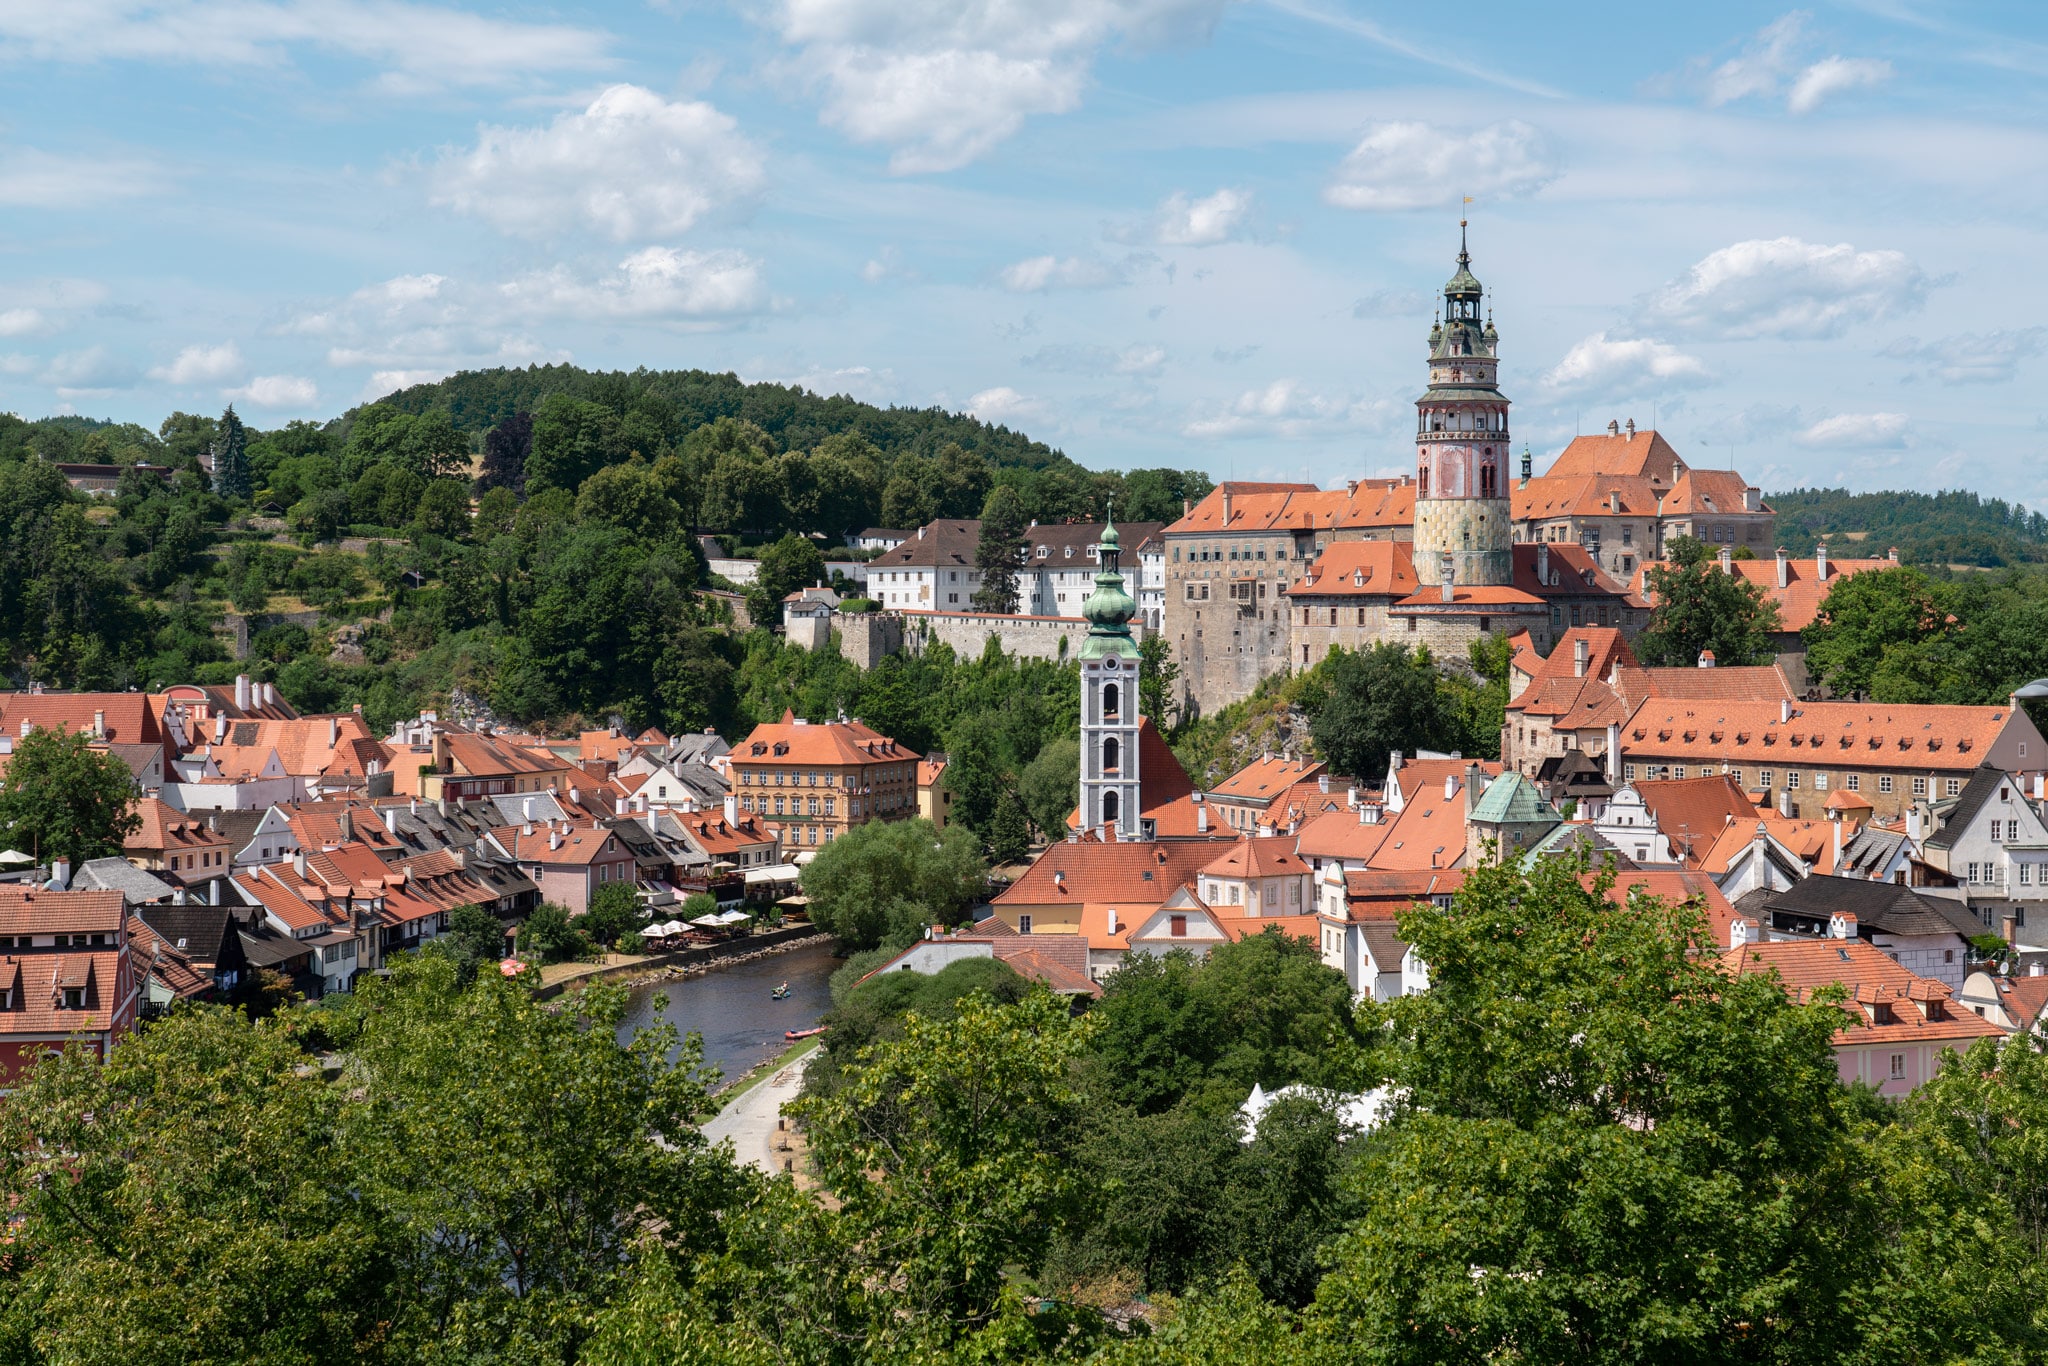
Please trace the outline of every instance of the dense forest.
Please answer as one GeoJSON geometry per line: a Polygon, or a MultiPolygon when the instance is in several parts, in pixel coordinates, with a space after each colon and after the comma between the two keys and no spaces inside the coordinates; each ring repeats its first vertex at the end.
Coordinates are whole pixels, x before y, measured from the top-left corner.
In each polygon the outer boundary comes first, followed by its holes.
{"type": "Polygon", "coordinates": [[[1960,489],[1929,494],[1902,490],[1852,495],[1847,489],[1802,488],[1770,495],[1768,501],[1778,512],[1778,543],[1804,556],[1816,541],[1826,536],[1836,557],[1877,557],[1896,546],[1904,562],[1920,564],[1996,567],[2048,560],[2048,515],[1960,489]]]}

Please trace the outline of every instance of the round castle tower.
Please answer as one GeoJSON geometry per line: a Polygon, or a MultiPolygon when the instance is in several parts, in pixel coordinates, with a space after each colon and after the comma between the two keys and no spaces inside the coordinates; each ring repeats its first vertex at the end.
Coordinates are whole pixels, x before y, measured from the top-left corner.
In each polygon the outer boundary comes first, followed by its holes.
{"type": "Polygon", "coordinates": [[[1512,583],[1512,530],[1506,473],[1509,459],[1508,402],[1497,387],[1497,333],[1489,316],[1482,322],[1483,288],[1470,272],[1462,219],[1457,273],[1445,285],[1443,315],[1430,332],[1430,385],[1418,401],[1418,482],[1413,531],[1413,564],[1418,580],[1425,585],[1507,586],[1512,583]]]}

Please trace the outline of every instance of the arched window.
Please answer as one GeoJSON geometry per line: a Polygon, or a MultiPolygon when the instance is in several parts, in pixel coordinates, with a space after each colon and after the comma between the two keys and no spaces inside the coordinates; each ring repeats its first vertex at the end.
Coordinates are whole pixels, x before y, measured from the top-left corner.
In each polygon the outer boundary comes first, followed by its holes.
{"type": "Polygon", "coordinates": [[[1120,771],[1120,741],[1114,737],[1104,739],[1102,750],[1102,769],[1104,773],[1115,773],[1120,771]]]}
{"type": "Polygon", "coordinates": [[[1429,498],[1429,471],[1425,464],[1419,469],[1418,480],[1419,484],[1418,496],[1424,499],[1429,498]]]}
{"type": "Polygon", "coordinates": [[[1118,821],[1119,811],[1119,795],[1114,790],[1103,793],[1102,806],[1102,816],[1105,823],[1114,824],[1118,821]]]}
{"type": "Polygon", "coordinates": [[[1120,689],[1118,684],[1113,682],[1105,685],[1102,692],[1102,705],[1103,715],[1107,718],[1116,718],[1120,713],[1120,689]]]}

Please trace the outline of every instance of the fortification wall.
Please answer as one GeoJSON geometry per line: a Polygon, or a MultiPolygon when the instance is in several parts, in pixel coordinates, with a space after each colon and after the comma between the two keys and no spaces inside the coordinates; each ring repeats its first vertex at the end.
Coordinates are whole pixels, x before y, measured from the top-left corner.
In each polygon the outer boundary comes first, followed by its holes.
{"type": "Polygon", "coordinates": [[[1020,658],[1059,660],[1075,657],[1088,628],[1086,620],[1074,617],[1014,616],[992,614],[907,611],[899,614],[904,624],[905,646],[919,651],[930,642],[944,642],[963,658],[980,657],[991,637],[998,641],[1005,652],[1020,658]]]}

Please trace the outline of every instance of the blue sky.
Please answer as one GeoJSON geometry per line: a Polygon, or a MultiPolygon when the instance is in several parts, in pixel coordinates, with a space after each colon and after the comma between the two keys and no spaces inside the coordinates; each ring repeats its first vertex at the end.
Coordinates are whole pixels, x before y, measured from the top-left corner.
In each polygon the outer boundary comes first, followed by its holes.
{"type": "Polygon", "coordinates": [[[472,366],[563,359],[594,367],[707,367],[885,402],[967,409],[1053,442],[1088,466],[1195,465],[1221,476],[1335,480],[1404,470],[1433,294],[1453,267],[1460,198],[1469,194],[1475,271],[1494,293],[1516,438],[1544,458],[1613,417],[1657,424],[1696,465],[1735,465],[1763,484],[1972,489],[2048,504],[2048,299],[2040,267],[2048,181],[2048,21],[2040,7],[1877,0],[1829,7],[1468,4],[1455,10],[1317,0],[791,0],[458,6],[387,0],[0,0],[0,409],[159,421],[173,407],[213,413],[231,399],[258,424],[331,415],[400,384],[472,366]]]}

